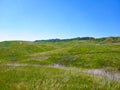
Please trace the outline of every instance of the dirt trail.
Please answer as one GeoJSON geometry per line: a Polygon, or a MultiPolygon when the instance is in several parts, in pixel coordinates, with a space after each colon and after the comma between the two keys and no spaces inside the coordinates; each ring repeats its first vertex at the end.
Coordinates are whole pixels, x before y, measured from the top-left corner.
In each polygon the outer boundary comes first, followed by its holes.
{"type": "Polygon", "coordinates": [[[115,80],[120,81],[120,74],[116,73],[108,72],[102,69],[92,69],[90,70],[84,70],[83,72],[89,73],[90,74],[97,75],[104,76],[110,79],[114,79],[115,80]]]}
{"type": "Polygon", "coordinates": [[[119,81],[120,83],[120,74],[116,73],[109,72],[102,69],[87,69],[73,68],[67,67],[57,64],[56,64],[53,66],[51,67],[57,68],[61,68],[67,70],[67,69],[70,70],[79,70],[77,71],[82,72],[94,75],[98,75],[104,77],[108,77],[106,78],[112,79],[116,81],[119,81]]]}
{"type": "MultiPolygon", "coordinates": [[[[66,67],[62,65],[56,64],[52,65],[43,65],[46,67],[58,68],[66,70],[77,70],[77,71],[86,73],[94,75],[98,75],[104,77],[108,77],[106,78],[112,79],[116,81],[119,81],[120,83],[120,74],[116,73],[108,72],[102,69],[83,69],[72,67],[66,67]]],[[[9,63],[5,65],[10,66],[35,66],[33,67],[44,66],[42,65],[34,64],[30,65],[32,64],[23,64],[11,63],[13,64],[9,63]]]]}

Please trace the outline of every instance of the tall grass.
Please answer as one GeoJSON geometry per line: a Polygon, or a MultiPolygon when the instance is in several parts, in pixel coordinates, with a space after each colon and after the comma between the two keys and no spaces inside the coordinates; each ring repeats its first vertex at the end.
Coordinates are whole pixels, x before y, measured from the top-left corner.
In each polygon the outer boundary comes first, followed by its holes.
{"type": "Polygon", "coordinates": [[[120,84],[118,82],[112,81],[102,78],[96,76],[92,76],[84,73],[80,73],[79,71],[75,70],[65,70],[54,68],[40,67],[42,66],[36,67],[29,66],[17,67],[12,67],[0,66],[0,90],[119,90],[120,88],[120,84]]]}

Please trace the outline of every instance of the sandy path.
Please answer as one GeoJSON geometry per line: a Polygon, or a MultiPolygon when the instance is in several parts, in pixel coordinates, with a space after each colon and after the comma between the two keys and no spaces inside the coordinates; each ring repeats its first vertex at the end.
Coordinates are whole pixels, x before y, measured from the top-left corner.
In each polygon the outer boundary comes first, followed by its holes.
{"type": "MultiPolygon", "coordinates": [[[[106,78],[112,79],[116,81],[119,81],[120,83],[120,74],[116,73],[114,73],[108,72],[102,69],[83,69],[72,67],[67,67],[57,64],[53,64],[55,65],[46,65],[48,66],[44,65],[45,67],[47,67],[58,68],[66,70],[77,70],[77,71],[86,73],[94,75],[98,75],[104,77],[108,77],[106,78]]],[[[34,64],[30,65],[32,64],[21,64],[13,63],[9,63],[5,65],[10,66],[35,66],[33,67],[44,66],[42,65],[34,64]]]]}

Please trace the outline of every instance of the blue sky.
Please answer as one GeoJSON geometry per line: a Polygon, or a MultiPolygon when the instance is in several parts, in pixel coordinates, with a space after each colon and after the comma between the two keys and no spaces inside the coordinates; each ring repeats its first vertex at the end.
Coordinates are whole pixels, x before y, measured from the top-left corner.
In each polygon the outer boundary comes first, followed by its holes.
{"type": "Polygon", "coordinates": [[[29,40],[59,38],[64,38],[83,37],[88,36],[97,37],[118,36],[120,36],[120,0],[0,0],[0,41],[9,40],[29,40]]]}

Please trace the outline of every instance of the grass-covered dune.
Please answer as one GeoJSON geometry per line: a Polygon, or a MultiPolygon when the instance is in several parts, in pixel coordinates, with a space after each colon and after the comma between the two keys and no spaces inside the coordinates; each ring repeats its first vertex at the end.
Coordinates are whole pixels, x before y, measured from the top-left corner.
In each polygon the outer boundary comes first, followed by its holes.
{"type": "Polygon", "coordinates": [[[54,48],[54,47],[50,45],[40,43],[36,43],[27,41],[3,41],[5,42],[0,42],[0,56],[1,54],[0,59],[4,61],[4,60],[17,61],[23,59],[28,55],[34,53],[47,51],[55,49],[54,48]]]}
{"type": "MultiPolygon", "coordinates": [[[[25,63],[38,64],[44,65],[51,64],[59,64],[67,66],[81,67],[86,68],[95,68],[112,67],[119,68],[120,66],[120,45],[118,41],[117,41],[117,45],[116,43],[107,43],[109,42],[104,43],[110,38],[103,39],[103,37],[100,41],[100,39],[84,40],[72,39],[67,41],[61,40],[63,41],[53,42],[49,42],[51,41],[46,42],[42,41],[38,42],[20,41],[10,41],[0,42],[0,61],[1,63],[6,61],[13,62],[25,63]]],[[[120,38],[116,39],[115,37],[115,40],[119,40],[118,39],[120,38]]]]}
{"type": "Polygon", "coordinates": [[[87,37],[85,38],[81,38],[67,39],[63,40],[55,39],[44,41],[46,40],[40,41],[42,40],[32,41],[8,41],[0,42],[0,90],[120,90],[120,74],[119,76],[120,70],[120,41],[119,37],[113,37],[96,39],[87,37]],[[93,74],[90,72],[85,72],[85,70],[98,70],[97,74],[93,74]],[[109,76],[109,72],[114,77],[116,78],[111,80],[111,76],[109,76]],[[104,73],[100,72],[103,70],[108,73],[104,75],[104,73]],[[102,73],[102,75],[98,74],[102,73]],[[56,67],[54,66],[57,65],[56,67]]]}

